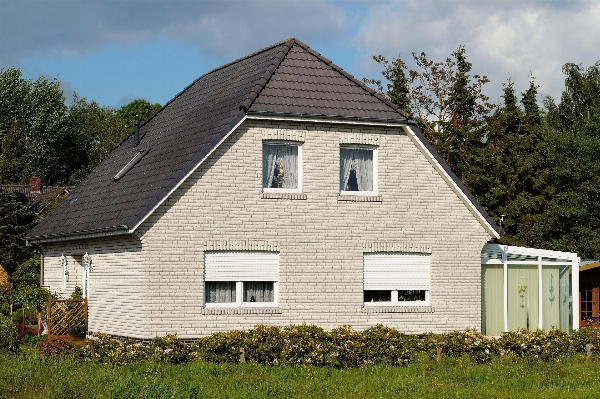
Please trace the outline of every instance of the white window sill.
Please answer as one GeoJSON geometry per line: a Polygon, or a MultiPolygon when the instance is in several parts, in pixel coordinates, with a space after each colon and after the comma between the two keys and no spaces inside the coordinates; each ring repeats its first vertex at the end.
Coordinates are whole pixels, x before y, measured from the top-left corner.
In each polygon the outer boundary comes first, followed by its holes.
{"type": "Polygon", "coordinates": [[[246,314],[259,314],[263,315],[268,314],[280,314],[282,313],[280,308],[271,305],[270,307],[245,307],[247,306],[239,307],[240,306],[232,307],[205,307],[201,310],[203,315],[223,315],[246,314]]]}
{"type": "Polygon", "coordinates": [[[427,305],[386,305],[374,306],[368,305],[370,306],[363,306],[362,311],[364,313],[372,314],[377,313],[435,313],[435,309],[431,306],[427,305]]]}
{"type": "Polygon", "coordinates": [[[296,194],[300,194],[302,193],[302,189],[295,189],[275,188],[263,188],[262,191],[264,193],[277,193],[296,194]]]}
{"type": "Polygon", "coordinates": [[[382,195],[372,194],[368,195],[364,194],[347,194],[350,193],[359,193],[357,192],[342,192],[337,196],[338,201],[361,202],[382,202],[382,195]]]}
{"type": "Polygon", "coordinates": [[[300,200],[305,200],[307,199],[307,195],[302,193],[296,193],[274,192],[264,192],[262,193],[261,194],[261,199],[277,199],[300,200]]]}

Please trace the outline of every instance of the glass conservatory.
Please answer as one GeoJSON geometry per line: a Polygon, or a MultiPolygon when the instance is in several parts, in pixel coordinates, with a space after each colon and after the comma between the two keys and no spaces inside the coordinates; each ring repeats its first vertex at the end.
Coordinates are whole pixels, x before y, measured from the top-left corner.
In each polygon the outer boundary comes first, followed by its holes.
{"type": "Polygon", "coordinates": [[[579,327],[579,302],[578,298],[579,288],[579,259],[576,253],[571,253],[486,243],[482,251],[481,287],[482,299],[482,333],[498,337],[503,332],[523,328],[531,330],[558,328],[565,331],[570,331],[579,327]]]}

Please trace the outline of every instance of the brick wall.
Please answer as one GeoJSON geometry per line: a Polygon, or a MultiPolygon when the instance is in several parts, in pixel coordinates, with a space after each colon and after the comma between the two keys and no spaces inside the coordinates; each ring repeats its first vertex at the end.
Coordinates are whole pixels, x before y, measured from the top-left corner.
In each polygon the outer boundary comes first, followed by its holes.
{"type": "MultiPolygon", "coordinates": [[[[489,235],[401,128],[388,128],[284,122],[280,123],[247,120],[141,226],[136,237],[89,241],[89,252],[95,266],[91,276],[90,313],[100,312],[95,320],[90,315],[90,330],[146,338],[175,332],[182,338],[193,338],[223,330],[249,328],[259,323],[284,326],[306,322],[330,329],[345,324],[361,329],[380,323],[413,333],[428,331],[439,332],[470,327],[480,329],[480,252],[489,235]],[[275,245],[280,255],[278,308],[259,310],[203,310],[203,251],[214,250],[217,242],[224,249],[275,245]],[[363,253],[387,247],[394,250],[431,252],[431,305],[420,309],[415,307],[382,309],[378,312],[363,310],[362,265],[363,253]],[[303,194],[290,196],[262,195],[262,139],[303,140],[303,194]],[[360,143],[378,146],[378,195],[366,201],[346,201],[339,197],[339,143],[360,143]],[[128,312],[119,311],[119,303],[138,305],[138,317],[130,318],[128,312]],[[103,286],[102,295],[92,284],[103,286]],[[144,328],[138,328],[143,318],[144,328]]],[[[46,270],[50,269],[58,253],[55,249],[46,263],[46,270]]]]}

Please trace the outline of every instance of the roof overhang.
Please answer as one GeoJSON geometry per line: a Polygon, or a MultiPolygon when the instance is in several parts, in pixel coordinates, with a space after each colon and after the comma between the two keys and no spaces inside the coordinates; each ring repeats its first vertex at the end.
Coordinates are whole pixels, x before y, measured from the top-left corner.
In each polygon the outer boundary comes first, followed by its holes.
{"type": "Polygon", "coordinates": [[[26,237],[26,243],[27,246],[40,244],[88,239],[122,235],[130,233],[129,229],[125,226],[114,226],[104,229],[85,231],[79,231],[67,234],[51,235],[32,237],[26,237]]]}

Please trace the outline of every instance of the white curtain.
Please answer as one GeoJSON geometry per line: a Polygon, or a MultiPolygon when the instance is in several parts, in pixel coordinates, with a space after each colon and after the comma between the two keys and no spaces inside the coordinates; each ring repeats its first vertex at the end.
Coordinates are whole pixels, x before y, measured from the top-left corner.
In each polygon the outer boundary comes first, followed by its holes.
{"type": "Polygon", "coordinates": [[[482,332],[487,335],[500,336],[504,329],[504,295],[503,288],[504,284],[503,265],[482,265],[482,332]]]}
{"type": "Polygon", "coordinates": [[[284,173],[282,188],[289,189],[294,189],[298,188],[298,145],[279,145],[263,144],[263,188],[277,188],[277,185],[274,181],[275,176],[276,162],[280,161],[282,165],[284,173]]]}
{"type": "Polygon", "coordinates": [[[244,302],[274,302],[274,282],[268,282],[258,281],[256,282],[244,282],[244,302]]]}
{"type": "Polygon", "coordinates": [[[520,328],[525,328],[531,330],[535,330],[542,326],[538,326],[539,303],[538,290],[538,270],[537,265],[514,265],[508,264],[508,330],[514,330],[520,328]]]}
{"type": "Polygon", "coordinates": [[[368,149],[346,148],[342,147],[340,150],[340,190],[344,191],[348,190],[348,182],[351,172],[354,171],[357,179],[358,191],[373,191],[373,150],[368,149]]]}
{"type": "Polygon", "coordinates": [[[236,303],[236,283],[228,281],[224,282],[218,282],[210,281],[205,283],[205,303],[236,303]]]}

